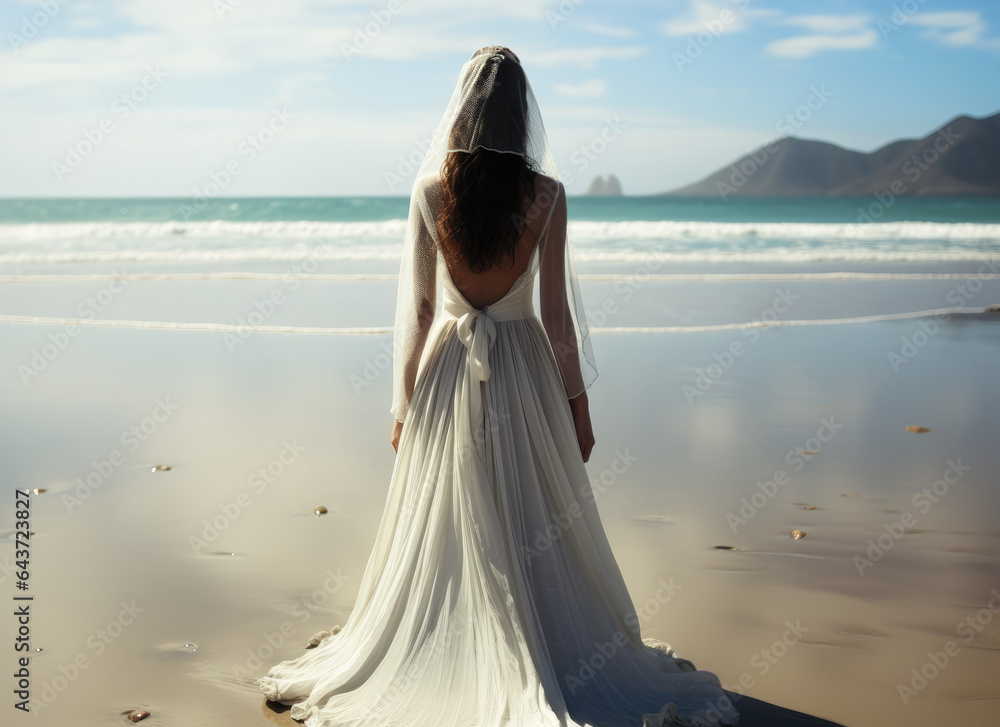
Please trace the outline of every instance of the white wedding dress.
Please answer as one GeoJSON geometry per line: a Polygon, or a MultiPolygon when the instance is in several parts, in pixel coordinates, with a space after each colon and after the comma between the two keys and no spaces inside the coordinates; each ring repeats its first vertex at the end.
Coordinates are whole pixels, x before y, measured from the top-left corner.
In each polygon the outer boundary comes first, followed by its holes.
{"type": "Polygon", "coordinates": [[[415,179],[401,261],[394,332],[393,415],[404,423],[382,520],[348,621],[299,657],[275,665],[256,683],[269,699],[291,705],[290,716],[312,727],[659,727],[666,725],[817,726],[834,724],[723,690],[716,676],[674,656],[665,643],[641,637],[638,617],[608,542],[591,491],[568,400],[584,392],[597,376],[580,288],[566,234],[566,197],[533,93],[517,57],[508,47],[486,46],[467,61],[415,179]],[[536,174],[536,195],[517,225],[533,243],[526,269],[499,301],[478,310],[463,297],[440,253],[436,224],[442,203],[440,171],[445,160],[480,151],[518,154],[536,174]],[[538,279],[539,316],[532,296],[538,279]]]}
{"type": "MultiPolygon", "coordinates": [[[[548,235],[548,221],[527,269],[501,300],[480,310],[471,306],[456,287],[440,254],[433,261],[443,291],[442,314],[427,338],[400,441],[381,523],[352,613],[343,627],[297,658],[277,664],[257,683],[270,700],[291,704],[291,716],[311,727],[527,727],[589,725],[608,727],[735,724],[738,715],[715,675],[672,655],[665,643],[641,638],[638,617],[610,547],[595,504],[554,349],[533,304],[534,282],[541,277],[543,306],[566,304],[560,249],[566,235],[548,235]]],[[[433,177],[414,194],[428,194],[433,177]]]]}

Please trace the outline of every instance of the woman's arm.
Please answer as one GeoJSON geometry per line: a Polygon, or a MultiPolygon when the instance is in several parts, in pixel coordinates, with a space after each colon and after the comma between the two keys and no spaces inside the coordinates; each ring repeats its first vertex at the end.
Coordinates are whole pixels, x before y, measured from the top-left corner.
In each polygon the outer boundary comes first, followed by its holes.
{"type": "Polygon", "coordinates": [[[409,224],[412,229],[412,248],[409,252],[409,260],[405,249],[401,272],[398,306],[405,306],[405,316],[397,319],[405,322],[396,325],[393,355],[399,361],[394,386],[392,411],[394,418],[392,442],[395,449],[398,445],[399,434],[408,413],[423,352],[436,312],[436,278],[437,256],[430,227],[433,223],[427,197],[427,184],[418,183],[414,188],[409,211],[409,224]]]}
{"type": "Polygon", "coordinates": [[[589,412],[589,402],[583,381],[578,346],[567,287],[566,266],[567,205],[564,185],[559,181],[549,223],[543,237],[539,273],[541,319],[552,347],[567,394],[584,462],[588,461],[595,442],[589,412]]]}
{"type": "Polygon", "coordinates": [[[395,451],[398,452],[398,446],[404,424],[400,421],[395,419],[394,420],[390,441],[395,451]]]}

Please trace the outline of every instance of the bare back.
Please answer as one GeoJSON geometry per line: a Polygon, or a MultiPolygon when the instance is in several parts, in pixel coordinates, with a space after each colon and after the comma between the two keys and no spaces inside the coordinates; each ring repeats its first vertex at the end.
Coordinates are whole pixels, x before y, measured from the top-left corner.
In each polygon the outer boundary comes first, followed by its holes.
{"type": "Polygon", "coordinates": [[[464,264],[454,267],[446,261],[449,273],[456,286],[471,306],[478,308],[494,304],[502,298],[527,269],[534,248],[549,216],[549,207],[554,203],[553,195],[544,194],[544,176],[536,174],[534,178],[535,188],[534,200],[525,215],[526,225],[514,249],[513,266],[509,255],[505,255],[499,266],[495,265],[486,271],[475,273],[464,264]]]}

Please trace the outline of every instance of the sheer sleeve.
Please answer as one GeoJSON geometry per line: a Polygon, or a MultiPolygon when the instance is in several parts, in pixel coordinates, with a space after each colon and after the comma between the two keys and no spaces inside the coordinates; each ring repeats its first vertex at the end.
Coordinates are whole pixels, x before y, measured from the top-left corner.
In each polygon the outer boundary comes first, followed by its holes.
{"type": "Polygon", "coordinates": [[[550,220],[540,242],[539,281],[540,316],[558,365],[569,398],[574,398],[584,392],[597,377],[583,303],[570,245],[567,240],[567,199],[564,185],[558,181],[550,220]]]}
{"type": "Polygon", "coordinates": [[[409,208],[407,229],[400,266],[393,346],[393,399],[390,411],[398,421],[404,421],[407,414],[426,340],[436,317],[437,282],[436,277],[437,257],[435,247],[434,218],[431,208],[431,181],[428,177],[414,185],[409,208]]]}

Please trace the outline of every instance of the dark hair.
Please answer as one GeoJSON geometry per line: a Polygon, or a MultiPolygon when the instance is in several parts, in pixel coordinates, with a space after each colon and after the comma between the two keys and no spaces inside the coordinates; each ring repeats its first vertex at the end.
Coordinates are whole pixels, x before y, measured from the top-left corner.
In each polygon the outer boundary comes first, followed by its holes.
{"type": "Polygon", "coordinates": [[[459,113],[451,132],[453,145],[461,146],[468,134],[478,131],[484,117],[495,125],[490,137],[506,150],[502,152],[479,146],[470,151],[453,151],[448,153],[442,165],[442,206],[436,221],[442,244],[442,253],[448,261],[463,261],[476,273],[488,270],[509,255],[513,266],[514,251],[525,227],[524,218],[534,199],[534,175],[531,162],[526,156],[528,116],[526,97],[527,81],[516,55],[505,48],[493,46],[479,50],[474,56],[486,52],[492,53],[485,63],[496,64],[495,74],[484,72],[476,80],[490,79],[493,85],[488,89],[472,89],[468,97],[475,100],[476,106],[459,113]]]}

